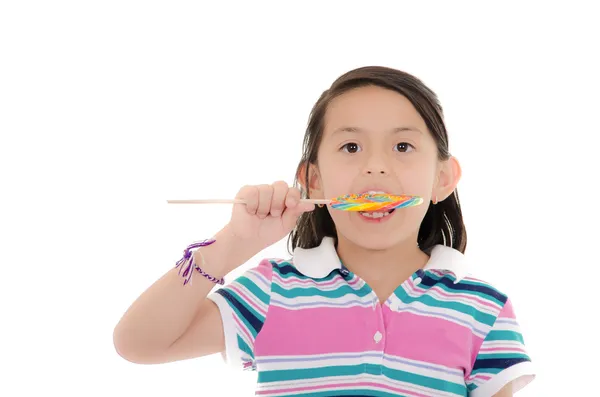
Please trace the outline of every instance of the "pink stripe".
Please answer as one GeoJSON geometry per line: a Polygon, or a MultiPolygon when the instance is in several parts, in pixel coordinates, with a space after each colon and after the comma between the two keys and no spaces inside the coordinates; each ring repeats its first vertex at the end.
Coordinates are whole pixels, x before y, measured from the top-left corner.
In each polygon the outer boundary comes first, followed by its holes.
{"type": "Polygon", "coordinates": [[[388,337],[392,340],[386,344],[387,354],[403,357],[414,360],[429,362],[451,368],[470,368],[469,349],[475,337],[469,329],[465,327],[446,320],[406,312],[392,313],[386,308],[386,315],[393,315],[391,323],[388,327],[388,337]]]}
{"type": "MultiPolygon", "coordinates": [[[[471,364],[466,372],[466,376],[470,375],[478,354],[481,351],[495,351],[491,349],[499,349],[492,347],[485,347],[482,340],[480,343],[480,339],[474,337],[471,350],[471,364]]],[[[497,319],[502,318],[511,319],[515,320],[515,317],[511,301],[508,298],[502,309],[498,315],[497,314],[497,319]]],[[[511,351],[516,348],[511,347],[511,351]]],[[[507,349],[498,348],[501,350],[505,350],[507,349]]],[[[514,350],[517,351],[525,351],[521,350],[514,350]]]]}
{"type": "Polygon", "coordinates": [[[384,385],[373,382],[359,382],[355,383],[347,383],[331,384],[316,386],[310,386],[273,390],[257,391],[256,395],[266,395],[286,392],[287,394],[296,392],[315,391],[333,388],[334,389],[347,387],[352,388],[370,388],[366,390],[380,389],[384,389],[405,395],[408,395],[418,397],[429,397],[431,394],[424,394],[408,390],[401,388],[384,385]]]}
{"type": "Polygon", "coordinates": [[[250,270],[255,271],[263,275],[266,279],[266,280],[270,282],[272,278],[272,269],[273,265],[272,264],[269,260],[265,259],[264,259],[254,268],[250,270]]]}
{"type": "Polygon", "coordinates": [[[508,298],[504,306],[498,316],[498,318],[509,319],[517,320],[516,319],[516,318],[512,304],[512,302],[508,298]]]}
{"type": "Polygon", "coordinates": [[[490,375],[478,374],[473,377],[468,378],[472,381],[477,380],[489,381],[492,377],[490,375]]]}
{"type": "Polygon", "coordinates": [[[361,352],[372,349],[379,349],[384,345],[375,343],[373,337],[377,330],[377,315],[371,307],[352,307],[340,309],[336,308],[323,307],[298,310],[289,310],[276,306],[271,306],[265,323],[257,338],[256,345],[256,354],[260,356],[281,355],[299,355],[326,354],[334,352],[361,352]],[[319,324],[327,324],[327,326],[319,326],[319,324]],[[370,317],[371,321],[364,321],[370,317]]]}
{"type": "Polygon", "coordinates": [[[449,293],[445,291],[440,287],[433,287],[429,289],[426,289],[416,286],[411,279],[408,285],[410,286],[409,290],[418,294],[428,293],[428,291],[434,291],[440,295],[454,300],[458,298],[461,298],[468,302],[471,301],[477,302],[480,306],[485,306],[496,311],[500,309],[499,305],[493,303],[474,296],[461,293],[449,293]]]}

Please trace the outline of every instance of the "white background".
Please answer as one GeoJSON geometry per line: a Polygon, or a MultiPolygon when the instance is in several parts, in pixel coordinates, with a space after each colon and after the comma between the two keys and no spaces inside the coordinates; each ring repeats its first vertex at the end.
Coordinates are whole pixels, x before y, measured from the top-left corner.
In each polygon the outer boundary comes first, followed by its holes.
{"type": "MultiPolygon", "coordinates": [[[[325,2],[205,2],[118,1],[3,2],[0,8],[0,171],[1,183],[0,396],[37,396],[56,391],[62,396],[208,396],[231,392],[237,396],[252,396],[255,374],[230,371],[217,356],[157,366],[134,365],[119,357],[112,346],[112,330],[128,305],[177,261],[185,244],[210,236],[228,221],[230,206],[168,206],[166,199],[232,197],[242,185],[286,180],[291,184],[309,111],[323,90],[341,73],[358,66],[379,64],[415,73],[438,94],[445,109],[452,153],[462,162],[464,175],[459,187],[468,234],[467,254],[476,265],[477,275],[493,283],[511,297],[539,377],[520,396],[591,395],[597,369],[597,332],[589,323],[597,311],[598,163],[598,39],[600,32],[593,9],[569,2],[568,6],[503,1],[494,6],[471,2],[325,2]]],[[[282,241],[259,256],[288,256],[282,241]]],[[[257,257],[231,277],[257,263],[257,257]]]]}

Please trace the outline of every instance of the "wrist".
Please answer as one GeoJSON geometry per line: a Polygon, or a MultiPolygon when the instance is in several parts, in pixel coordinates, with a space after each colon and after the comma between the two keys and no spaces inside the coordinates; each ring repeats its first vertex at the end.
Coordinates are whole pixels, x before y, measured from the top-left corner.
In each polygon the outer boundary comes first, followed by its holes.
{"type": "Polygon", "coordinates": [[[209,246],[201,247],[199,252],[202,256],[204,260],[204,271],[218,278],[222,278],[229,273],[249,260],[261,250],[249,241],[241,239],[234,234],[228,225],[225,226],[212,237],[216,241],[209,246]]]}

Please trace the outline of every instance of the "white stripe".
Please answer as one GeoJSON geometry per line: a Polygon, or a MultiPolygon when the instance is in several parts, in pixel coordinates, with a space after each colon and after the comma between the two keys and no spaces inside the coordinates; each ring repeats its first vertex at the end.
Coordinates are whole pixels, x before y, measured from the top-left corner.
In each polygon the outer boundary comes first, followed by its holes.
{"type": "Polygon", "coordinates": [[[285,308],[289,310],[296,310],[320,308],[332,308],[347,309],[353,307],[373,307],[376,301],[374,296],[370,295],[362,297],[350,293],[334,298],[316,295],[310,296],[299,296],[291,298],[283,296],[275,292],[271,292],[271,306],[276,306],[285,308]]]}
{"type": "Polygon", "coordinates": [[[401,357],[386,355],[378,351],[366,351],[359,353],[341,353],[335,354],[313,355],[273,356],[262,356],[258,359],[257,364],[260,371],[287,370],[316,369],[324,367],[363,365],[364,364],[383,365],[388,368],[420,375],[432,377],[448,381],[457,382],[463,378],[463,372],[454,368],[450,368],[437,364],[433,364],[401,357]]]}
{"type": "Polygon", "coordinates": [[[410,360],[400,357],[388,356],[384,360],[384,365],[388,368],[412,373],[424,376],[427,376],[456,383],[464,382],[464,377],[463,373],[455,368],[450,368],[440,365],[410,360]]]}
{"type": "Polygon", "coordinates": [[[486,341],[482,344],[481,348],[507,348],[511,347],[519,349],[523,349],[524,348],[523,344],[517,341],[509,340],[496,340],[492,341],[486,341]]]}
{"type": "Polygon", "coordinates": [[[487,382],[483,382],[476,380],[475,384],[479,385],[479,387],[472,391],[470,395],[473,397],[485,397],[490,396],[499,391],[504,386],[510,382],[512,382],[512,392],[516,394],[519,391],[532,381],[535,377],[535,369],[531,362],[522,362],[512,366],[496,374],[486,374],[492,376],[487,382]]]}
{"type": "Polygon", "coordinates": [[[496,330],[509,331],[516,332],[520,334],[521,330],[519,325],[515,320],[511,321],[507,321],[502,318],[498,318],[495,323],[493,329],[496,330]]]}
{"type": "Polygon", "coordinates": [[[344,279],[338,278],[332,280],[327,282],[327,286],[324,282],[311,279],[302,280],[295,277],[293,278],[285,279],[276,273],[273,273],[273,281],[279,285],[283,287],[290,288],[317,288],[321,291],[332,291],[338,289],[342,287],[348,287],[353,289],[344,279]]]}
{"type": "Polygon", "coordinates": [[[452,322],[463,327],[467,327],[480,335],[486,335],[491,326],[481,323],[469,315],[458,311],[450,310],[446,308],[434,307],[426,305],[419,301],[406,304],[399,299],[395,294],[392,298],[392,307],[398,306],[398,311],[400,312],[404,311],[416,315],[427,317],[436,318],[452,322]],[[461,322],[456,321],[455,319],[461,320],[461,322]],[[411,309],[416,309],[416,311],[411,309]]]}
{"type": "Polygon", "coordinates": [[[248,358],[246,354],[239,349],[237,339],[239,332],[237,325],[234,320],[234,313],[225,298],[218,294],[213,293],[207,296],[207,298],[213,301],[219,309],[220,314],[224,331],[225,347],[225,351],[222,355],[227,364],[237,369],[242,369],[244,361],[248,358]]]}
{"type": "MultiPolygon", "coordinates": [[[[258,391],[269,391],[271,392],[283,389],[307,387],[316,387],[319,389],[310,389],[312,393],[329,391],[374,390],[390,393],[389,389],[382,386],[390,386],[388,387],[403,389],[433,397],[456,397],[456,394],[442,391],[410,383],[395,381],[382,375],[360,374],[361,375],[327,377],[290,381],[259,383],[257,387],[258,391]],[[371,385],[365,386],[357,384],[365,382],[374,383],[380,387],[371,385]],[[350,384],[345,386],[340,386],[343,384],[350,384]]],[[[269,396],[275,396],[294,395],[287,391],[282,391],[279,393],[269,393],[269,396]]],[[[465,382],[461,377],[457,383],[465,382]]],[[[306,391],[302,391],[297,394],[306,393],[306,391]]]]}

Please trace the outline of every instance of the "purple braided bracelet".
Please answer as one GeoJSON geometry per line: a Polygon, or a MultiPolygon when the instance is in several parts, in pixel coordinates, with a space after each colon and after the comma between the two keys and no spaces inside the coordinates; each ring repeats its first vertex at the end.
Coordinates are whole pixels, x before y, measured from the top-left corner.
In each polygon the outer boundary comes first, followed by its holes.
{"type": "Polygon", "coordinates": [[[175,268],[181,266],[178,274],[184,276],[184,285],[186,285],[189,281],[191,285],[193,269],[197,270],[200,274],[212,282],[217,284],[224,285],[224,278],[218,279],[206,273],[195,263],[192,251],[192,249],[210,245],[217,241],[214,239],[210,239],[191,244],[184,250],[184,254],[182,258],[177,262],[175,268]],[[183,269],[183,275],[181,274],[183,269]]]}

